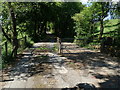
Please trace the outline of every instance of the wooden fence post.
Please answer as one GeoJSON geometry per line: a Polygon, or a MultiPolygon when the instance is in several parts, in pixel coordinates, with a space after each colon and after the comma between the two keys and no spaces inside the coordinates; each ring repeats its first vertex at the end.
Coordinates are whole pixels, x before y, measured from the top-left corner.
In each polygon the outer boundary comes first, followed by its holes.
{"type": "Polygon", "coordinates": [[[59,48],[58,53],[61,54],[62,54],[62,49],[61,40],[58,36],[57,39],[57,40],[59,48]]]}

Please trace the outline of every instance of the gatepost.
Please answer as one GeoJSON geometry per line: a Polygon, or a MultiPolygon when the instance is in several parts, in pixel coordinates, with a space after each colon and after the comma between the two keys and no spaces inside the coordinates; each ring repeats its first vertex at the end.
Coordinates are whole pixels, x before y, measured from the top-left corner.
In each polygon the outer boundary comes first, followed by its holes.
{"type": "Polygon", "coordinates": [[[58,36],[57,38],[58,48],[58,54],[62,54],[62,49],[61,40],[58,36]]]}

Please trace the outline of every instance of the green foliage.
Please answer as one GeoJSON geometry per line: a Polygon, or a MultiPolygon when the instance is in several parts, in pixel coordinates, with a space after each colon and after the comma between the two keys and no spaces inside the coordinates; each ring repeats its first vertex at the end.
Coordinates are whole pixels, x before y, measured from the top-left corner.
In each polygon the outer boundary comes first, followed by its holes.
{"type": "MultiPolygon", "coordinates": [[[[87,7],[84,8],[82,12],[75,14],[72,18],[74,19],[76,27],[75,25],[75,31],[76,33],[75,38],[75,42],[79,45],[83,47],[85,47],[91,49],[96,49],[94,48],[100,49],[100,45],[101,41],[98,38],[98,37],[101,32],[101,20],[102,20],[106,17],[110,7],[111,7],[109,3],[105,3],[94,2],[91,6],[87,7]]],[[[119,44],[120,40],[120,33],[119,29],[120,29],[119,25],[120,25],[119,19],[112,19],[114,20],[109,20],[103,21],[103,23],[104,29],[103,27],[103,32],[102,36],[104,37],[108,37],[112,38],[112,45],[107,48],[108,49],[104,48],[104,49],[108,51],[106,52],[113,56],[119,56],[120,54],[120,47],[119,49],[120,43],[119,44]]],[[[116,9],[111,9],[114,10],[116,9]]],[[[110,43],[109,41],[108,43],[110,43]]]]}
{"type": "MultiPolygon", "coordinates": [[[[19,42],[19,46],[18,53],[22,51],[25,47],[31,47],[34,42],[38,42],[44,40],[49,39],[51,38],[47,38],[47,36],[46,32],[51,32],[57,36],[64,37],[74,37],[75,35],[75,42],[81,45],[82,46],[84,46],[88,44],[96,44],[101,42],[97,41],[99,42],[94,41],[94,39],[98,39],[98,36],[100,32],[100,25],[101,23],[99,21],[105,18],[108,14],[109,9],[110,5],[108,2],[94,2],[89,5],[91,6],[86,7],[80,2],[68,2],[70,3],[62,2],[26,2],[28,3],[23,2],[19,3],[20,2],[11,2],[11,7],[8,7],[10,3],[6,2],[4,3],[0,3],[0,15],[0,19],[2,22],[2,27],[4,30],[6,34],[11,40],[12,42],[8,42],[8,57],[9,57],[13,49],[13,40],[15,38],[14,33],[12,18],[10,14],[10,8],[12,8],[14,12],[16,21],[16,34],[17,32],[16,38],[17,38],[19,42]],[[26,43],[24,39],[25,35],[26,36],[28,37],[26,41],[26,43]],[[85,39],[83,40],[78,40],[80,39],[85,39]]],[[[107,36],[114,37],[116,41],[114,42],[118,45],[120,45],[116,43],[120,40],[120,31],[119,31],[117,19],[115,20],[104,21],[104,26],[103,37],[107,36]]],[[[3,45],[3,58],[5,62],[9,62],[5,56],[5,49],[3,45]]],[[[117,8],[115,9],[114,10],[114,14],[118,15],[119,17],[119,9],[117,8]]],[[[59,47],[55,46],[51,49],[54,51],[57,51],[59,47]]],[[[2,43],[4,43],[7,39],[4,34],[2,43]]],[[[42,48],[45,49],[46,51],[46,48],[42,48]]]]}
{"type": "Polygon", "coordinates": [[[15,59],[11,56],[11,51],[9,49],[7,54],[7,56],[5,51],[2,51],[2,59],[3,65],[6,64],[11,64],[9,63],[14,62],[15,59]]]}
{"type": "Polygon", "coordinates": [[[83,45],[89,43],[90,40],[88,40],[92,37],[91,36],[93,33],[95,29],[94,28],[96,27],[92,28],[91,28],[93,23],[91,22],[93,17],[92,16],[93,13],[92,12],[90,7],[85,7],[82,12],[79,13],[74,15],[72,18],[74,19],[76,25],[75,28],[76,35],[75,38],[75,42],[79,44],[80,43],[81,43],[83,47],[83,45]],[[78,39],[86,39],[84,41],[76,40],[78,39]]]}
{"type": "Polygon", "coordinates": [[[51,49],[55,52],[58,52],[58,45],[56,44],[53,45],[55,46],[51,49]]]}
{"type": "Polygon", "coordinates": [[[55,27],[56,31],[55,32],[58,36],[65,37],[73,37],[75,35],[74,31],[76,30],[73,28],[75,24],[74,23],[72,18],[71,18],[75,13],[79,13],[82,9],[83,7],[81,3],[74,3],[70,2],[68,3],[62,3],[57,16],[59,18],[55,19],[58,21],[55,21],[55,27]],[[58,35],[59,32],[60,35],[58,35]]]}
{"type": "Polygon", "coordinates": [[[76,34],[75,37],[75,42],[83,46],[92,42],[93,42],[93,39],[98,39],[99,34],[98,36],[95,36],[96,32],[97,33],[103,32],[99,29],[100,30],[96,29],[101,27],[101,23],[98,24],[98,23],[97,22],[102,20],[106,17],[109,10],[109,3],[101,2],[94,2],[88,7],[84,7],[84,9],[79,13],[77,13],[72,17],[75,22],[75,28],[74,26],[76,34]],[[77,40],[79,39],[85,39],[83,40],[77,40]],[[97,24],[98,25],[100,26],[98,28],[97,24]]]}
{"type": "MultiPolygon", "coordinates": [[[[103,37],[118,37],[118,33],[119,29],[118,30],[119,24],[119,19],[110,19],[112,20],[108,20],[104,21],[104,28],[103,37]]],[[[96,33],[95,31],[94,36],[98,36],[99,34],[100,28],[99,24],[101,23],[99,22],[97,22],[96,25],[97,29],[96,27],[96,33]]]]}
{"type": "Polygon", "coordinates": [[[39,50],[48,50],[50,48],[44,47],[40,47],[35,49],[39,50]]]}
{"type": "Polygon", "coordinates": [[[46,46],[42,46],[38,48],[35,49],[37,50],[48,51],[57,52],[58,50],[58,45],[56,44],[54,44],[54,46],[50,48],[49,48],[46,46]]]}
{"type": "Polygon", "coordinates": [[[27,41],[25,44],[26,47],[31,48],[33,46],[33,42],[31,41],[32,42],[27,41]]]}

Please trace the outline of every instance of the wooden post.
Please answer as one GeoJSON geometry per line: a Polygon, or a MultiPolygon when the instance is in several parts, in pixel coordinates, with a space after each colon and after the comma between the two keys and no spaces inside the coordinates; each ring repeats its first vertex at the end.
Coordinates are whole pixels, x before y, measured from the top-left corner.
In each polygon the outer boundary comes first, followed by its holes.
{"type": "Polygon", "coordinates": [[[100,42],[100,52],[103,53],[106,51],[105,48],[106,50],[105,45],[105,38],[102,38],[100,42]]]}
{"type": "Polygon", "coordinates": [[[57,39],[59,49],[58,52],[60,54],[62,54],[62,49],[61,40],[58,36],[57,39]]]}
{"type": "Polygon", "coordinates": [[[8,55],[7,46],[7,42],[6,40],[5,45],[6,57],[8,55]]]}

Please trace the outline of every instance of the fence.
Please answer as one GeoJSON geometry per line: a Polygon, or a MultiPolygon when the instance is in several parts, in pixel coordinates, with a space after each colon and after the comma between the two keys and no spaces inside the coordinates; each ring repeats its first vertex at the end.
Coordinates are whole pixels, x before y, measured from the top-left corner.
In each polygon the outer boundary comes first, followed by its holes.
{"type": "Polygon", "coordinates": [[[71,44],[66,44],[66,45],[62,43],[68,42],[66,43],[70,43],[74,42],[74,38],[60,38],[62,39],[58,38],[57,38],[58,52],[60,54],[64,53],[63,52],[63,50],[68,50],[76,48],[76,46],[79,47],[85,47],[89,49],[100,50],[101,48],[101,41],[97,40],[99,39],[95,39],[91,42],[93,43],[86,43],[85,39],[76,39],[77,41],[74,43],[75,45],[72,46],[71,44]],[[76,42],[79,42],[79,44],[75,44],[77,43],[76,42]],[[81,45],[84,44],[83,46],[81,45]]]}
{"type": "MultiPolygon", "coordinates": [[[[104,37],[100,40],[98,39],[94,39],[90,41],[88,41],[85,39],[76,39],[75,44],[77,42],[79,47],[84,47],[90,49],[96,50],[102,52],[100,53],[105,53],[111,55],[111,56],[115,56],[120,57],[120,47],[119,46],[120,44],[118,44],[117,40],[113,39],[115,38],[109,37],[104,37]]],[[[74,39],[75,38],[62,38],[61,41],[61,47],[62,47],[60,51],[63,51],[63,49],[67,49],[65,48],[70,49],[74,48],[75,47],[68,48],[66,47],[70,47],[68,46],[70,45],[66,46],[62,44],[65,40],[67,43],[67,39],[68,41],[72,40],[73,43],[74,39]]]]}

